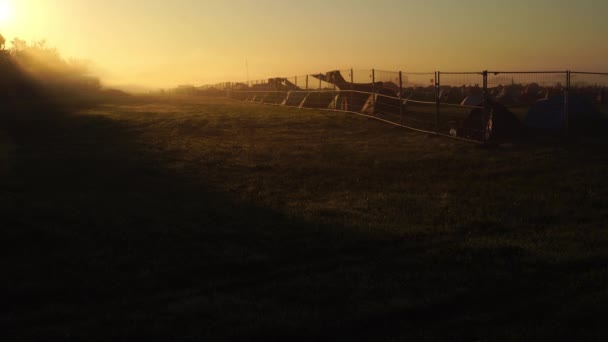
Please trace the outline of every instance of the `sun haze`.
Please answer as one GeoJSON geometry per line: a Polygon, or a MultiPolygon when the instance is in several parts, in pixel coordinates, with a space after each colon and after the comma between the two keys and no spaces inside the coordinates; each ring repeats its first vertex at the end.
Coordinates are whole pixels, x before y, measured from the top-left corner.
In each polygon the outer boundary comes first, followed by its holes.
{"type": "Polygon", "coordinates": [[[13,8],[12,3],[8,0],[0,0],[0,25],[6,25],[10,22],[13,16],[13,8]]]}
{"type": "Polygon", "coordinates": [[[337,0],[333,1],[257,0],[209,1],[189,0],[117,0],[95,1],[67,0],[0,0],[0,31],[9,43],[15,36],[29,41],[45,39],[66,57],[91,60],[106,83],[120,85],[142,85],[152,87],[167,87],[188,83],[197,85],[222,81],[240,81],[247,77],[246,62],[250,79],[294,75],[340,68],[373,68],[389,70],[430,71],[438,70],[473,71],[488,69],[533,70],[543,69],[607,71],[608,46],[605,42],[608,23],[603,17],[608,11],[608,2],[601,0],[552,0],[522,1],[440,0],[418,1],[384,0],[337,0]]]}

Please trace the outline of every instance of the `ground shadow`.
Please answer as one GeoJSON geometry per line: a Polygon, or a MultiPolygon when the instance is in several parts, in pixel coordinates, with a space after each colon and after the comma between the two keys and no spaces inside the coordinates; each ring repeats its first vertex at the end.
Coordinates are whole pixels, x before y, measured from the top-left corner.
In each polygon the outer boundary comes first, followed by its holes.
{"type": "Polygon", "coordinates": [[[47,336],[101,338],[130,336],[217,340],[325,340],[329,338],[360,340],[524,339],[607,334],[598,319],[605,311],[606,295],[586,307],[586,312],[565,309],[570,301],[601,293],[604,282],[570,285],[577,279],[603,269],[606,260],[582,260],[577,263],[544,260],[519,249],[474,247],[461,243],[462,237],[372,233],[284,217],[281,213],[216,192],[205,181],[166,168],[165,156],[143,144],[129,124],[94,115],[80,115],[58,108],[39,116],[40,105],[2,118],[2,128],[13,143],[9,169],[1,181],[3,226],[0,238],[5,279],[0,288],[3,295],[1,317],[4,333],[17,339],[47,336]]]}

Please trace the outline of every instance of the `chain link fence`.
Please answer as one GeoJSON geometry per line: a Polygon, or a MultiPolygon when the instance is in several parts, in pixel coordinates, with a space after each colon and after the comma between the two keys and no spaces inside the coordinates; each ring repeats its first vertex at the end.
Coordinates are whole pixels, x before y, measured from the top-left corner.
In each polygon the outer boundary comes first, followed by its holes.
{"type": "Polygon", "coordinates": [[[574,96],[579,98],[579,102],[593,103],[596,110],[606,117],[608,117],[608,73],[595,73],[575,72],[571,72],[569,81],[571,94],[574,96]]]}
{"type": "Polygon", "coordinates": [[[312,108],[351,112],[371,117],[397,125],[424,132],[481,142],[515,138],[532,133],[566,134],[588,118],[608,118],[608,73],[590,73],[563,71],[533,72],[491,71],[469,72],[429,72],[423,73],[377,70],[360,70],[346,69],[280,78],[273,78],[237,83],[222,83],[211,87],[222,90],[230,97],[237,100],[302,108],[312,108]]]}

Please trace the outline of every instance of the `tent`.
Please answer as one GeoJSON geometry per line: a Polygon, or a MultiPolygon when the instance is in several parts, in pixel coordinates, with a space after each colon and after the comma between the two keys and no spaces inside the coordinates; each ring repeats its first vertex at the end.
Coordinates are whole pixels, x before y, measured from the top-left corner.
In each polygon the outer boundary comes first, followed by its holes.
{"type": "MultiPolygon", "coordinates": [[[[490,140],[498,141],[503,140],[507,140],[521,137],[525,133],[525,128],[517,117],[502,104],[492,101],[487,101],[488,111],[488,116],[484,117],[484,108],[476,108],[472,109],[469,116],[465,119],[460,127],[457,131],[457,135],[464,138],[483,141],[490,140]]],[[[484,107],[485,103],[480,103],[479,106],[484,107]]]]}
{"type": "Polygon", "coordinates": [[[303,92],[295,92],[291,91],[287,93],[287,95],[282,103],[282,105],[287,106],[300,106],[303,101],[306,97],[307,93],[303,92]]]}
{"type": "Polygon", "coordinates": [[[460,105],[463,106],[479,106],[482,102],[483,104],[483,100],[482,96],[478,95],[469,95],[462,101],[460,105]]]}
{"type": "Polygon", "coordinates": [[[401,112],[401,108],[404,106],[403,101],[393,97],[385,96],[384,97],[381,91],[380,94],[375,94],[369,95],[363,106],[360,110],[360,112],[370,115],[379,114],[390,114],[399,115],[401,112]]]}
{"type": "Polygon", "coordinates": [[[606,92],[605,88],[601,88],[598,92],[597,98],[597,102],[601,104],[605,104],[608,103],[608,96],[606,93],[606,92]]]}
{"type": "MultiPolygon", "coordinates": [[[[566,122],[565,107],[565,96],[554,96],[547,99],[542,99],[536,102],[529,110],[524,121],[525,125],[532,128],[547,131],[551,131],[555,132],[565,129],[566,122]]],[[[569,124],[573,125],[582,124],[592,121],[601,117],[590,101],[584,97],[575,95],[570,95],[568,99],[568,106],[569,124]]]]}
{"type": "Polygon", "coordinates": [[[523,96],[527,103],[533,103],[538,100],[543,98],[546,97],[546,92],[548,91],[542,88],[536,83],[532,83],[530,84],[529,84],[525,87],[523,96]]]}
{"type": "Polygon", "coordinates": [[[502,89],[496,97],[496,101],[506,106],[511,106],[520,105],[524,102],[522,97],[521,90],[516,87],[512,86],[507,86],[502,88],[502,89]]]}
{"type": "Polygon", "coordinates": [[[338,110],[342,110],[346,111],[351,110],[349,103],[350,98],[347,94],[343,93],[339,93],[334,96],[334,97],[331,103],[329,104],[328,108],[331,109],[338,110]]]}

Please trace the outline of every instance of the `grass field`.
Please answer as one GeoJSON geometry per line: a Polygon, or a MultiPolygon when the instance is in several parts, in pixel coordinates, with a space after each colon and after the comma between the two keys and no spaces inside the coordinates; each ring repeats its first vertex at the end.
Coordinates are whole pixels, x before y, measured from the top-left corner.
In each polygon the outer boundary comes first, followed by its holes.
{"type": "Polygon", "coordinates": [[[132,337],[215,340],[338,340],[403,341],[600,340],[608,339],[608,192],[606,143],[596,139],[503,145],[493,148],[414,132],[351,114],[250,104],[223,99],[138,98],[68,113],[45,115],[30,113],[0,120],[0,200],[2,268],[0,323],[10,340],[49,336],[106,340],[112,337],[132,337]]]}

